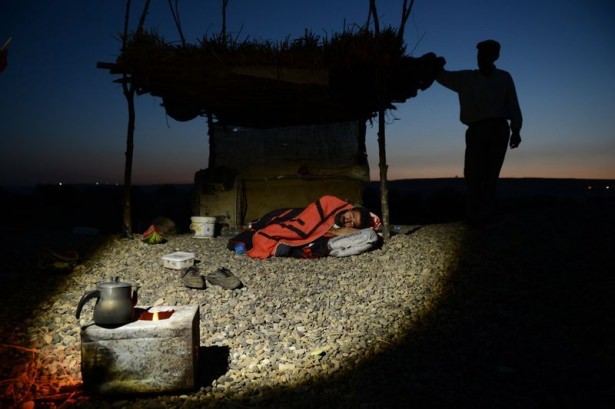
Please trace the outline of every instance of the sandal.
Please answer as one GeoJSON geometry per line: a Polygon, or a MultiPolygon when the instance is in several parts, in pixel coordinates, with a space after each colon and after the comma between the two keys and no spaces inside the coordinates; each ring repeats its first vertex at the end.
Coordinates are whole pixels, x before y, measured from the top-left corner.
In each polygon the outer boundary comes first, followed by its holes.
{"type": "Polygon", "coordinates": [[[229,270],[225,268],[220,268],[213,273],[209,273],[206,277],[206,280],[213,285],[217,285],[230,290],[239,288],[242,286],[242,282],[229,270]]]}
{"type": "Polygon", "coordinates": [[[205,289],[205,282],[203,278],[199,273],[197,266],[192,266],[185,269],[182,274],[182,281],[183,285],[189,288],[198,289],[205,289]]]}

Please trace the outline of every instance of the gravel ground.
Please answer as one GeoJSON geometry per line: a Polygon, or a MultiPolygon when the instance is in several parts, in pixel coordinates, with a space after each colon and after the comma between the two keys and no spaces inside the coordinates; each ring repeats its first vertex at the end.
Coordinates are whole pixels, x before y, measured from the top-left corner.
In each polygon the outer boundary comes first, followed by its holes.
{"type": "Polygon", "coordinates": [[[60,406],[92,408],[167,408],[226,407],[335,408],[470,407],[538,408],[547,406],[576,407],[604,407],[615,398],[612,373],[615,368],[614,341],[611,328],[615,322],[612,294],[615,289],[613,252],[615,227],[612,202],[560,203],[518,208],[504,212],[499,223],[486,230],[472,230],[459,223],[418,226],[409,234],[396,235],[381,249],[354,257],[313,260],[281,259],[255,260],[226,250],[226,238],[194,239],[189,235],[173,235],[166,244],[148,245],[137,239],[95,236],[74,236],[67,233],[15,231],[3,237],[2,295],[0,345],[0,394],[2,407],[33,407],[60,406]],[[87,304],[80,321],[73,316],[81,295],[112,276],[141,285],[139,305],[200,305],[201,387],[189,393],[117,398],[89,397],[81,392],[79,325],[89,321],[94,303],[87,304]],[[183,287],[178,273],[163,270],[161,256],[174,251],[195,252],[203,274],[225,266],[243,281],[244,288],[230,291],[212,285],[199,291],[183,287]],[[83,261],[68,275],[51,275],[37,270],[36,255],[44,247],[79,250],[83,261]]]}

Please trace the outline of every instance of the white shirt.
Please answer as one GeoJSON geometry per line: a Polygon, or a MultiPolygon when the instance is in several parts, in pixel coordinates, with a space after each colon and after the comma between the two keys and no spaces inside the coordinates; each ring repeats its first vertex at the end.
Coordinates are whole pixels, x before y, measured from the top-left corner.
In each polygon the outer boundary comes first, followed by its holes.
{"type": "Polygon", "coordinates": [[[485,119],[499,118],[510,120],[510,125],[513,132],[519,132],[522,126],[522,116],[513,79],[508,72],[495,68],[490,75],[484,75],[478,70],[470,70],[450,71],[442,70],[436,79],[438,83],[458,93],[460,105],[460,121],[467,125],[485,119]]]}

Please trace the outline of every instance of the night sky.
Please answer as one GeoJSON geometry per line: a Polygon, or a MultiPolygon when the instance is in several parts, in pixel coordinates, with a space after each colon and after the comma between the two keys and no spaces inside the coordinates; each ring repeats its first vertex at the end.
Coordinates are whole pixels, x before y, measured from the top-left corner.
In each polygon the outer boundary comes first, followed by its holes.
{"type": "MultiPolygon", "coordinates": [[[[417,0],[404,34],[409,54],[417,57],[431,51],[446,58],[448,70],[476,68],[476,43],[491,37],[503,45],[497,66],[513,74],[524,118],[521,147],[509,151],[502,171],[502,177],[586,178],[615,179],[615,4],[610,0],[564,1],[546,0],[497,1],[417,0]]],[[[40,183],[122,183],[127,122],[127,105],[120,88],[107,71],[95,68],[98,61],[113,62],[120,50],[119,34],[123,31],[125,1],[116,0],[31,1],[4,1],[0,10],[0,46],[10,36],[9,65],[0,76],[0,185],[32,185],[40,183]]],[[[464,126],[459,122],[458,96],[437,83],[389,114],[387,129],[389,179],[452,177],[463,175],[464,126]]],[[[160,99],[145,95],[136,98],[137,115],[133,184],[192,183],[195,172],[207,167],[208,153],[207,126],[204,118],[180,123],[166,116],[160,99]]],[[[234,37],[276,41],[299,37],[308,29],[324,37],[355,24],[363,25],[368,15],[368,0],[253,1],[230,0],[227,12],[227,29],[234,37]]],[[[221,0],[179,0],[183,32],[190,43],[221,30],[221,0]]],[[[169,41],[180,41],[166,1],[152,1],[145,28],[155,29],[169,41]]],[[[378,0],[377,4],[381,23],[398,27],[403,0],[378,0]]],[[[378,179],[377,126],[368,127],[367,143],[372,179],[378,179]]],[[[133,1],[131,27],[135,29],[144,1],[133,1]]]]}

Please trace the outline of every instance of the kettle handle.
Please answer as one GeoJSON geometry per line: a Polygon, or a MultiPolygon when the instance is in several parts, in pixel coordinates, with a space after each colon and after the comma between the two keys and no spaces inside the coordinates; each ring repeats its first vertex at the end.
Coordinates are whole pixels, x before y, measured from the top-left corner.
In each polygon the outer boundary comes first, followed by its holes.
{"type": "Polygon", "coordinates": [[[78,306],[76,312],[76,318],[79,319],[82,308],[86,302],[93,298],[95,298],[99,299],[100,297],[100,290],[96,289],[98,290],[93,290],[86,293],[82,296],[78,304],[78,306]]]}

